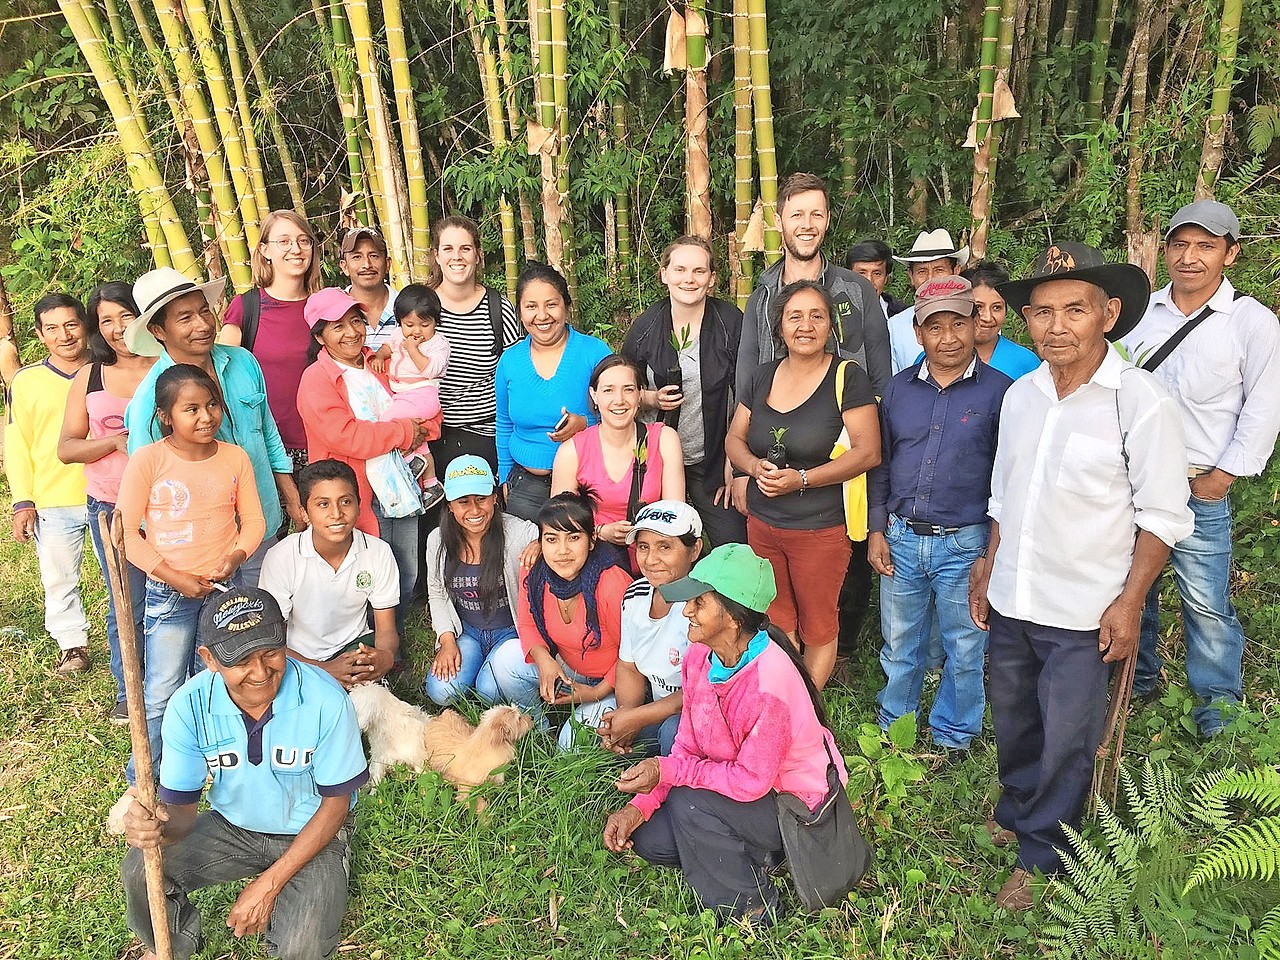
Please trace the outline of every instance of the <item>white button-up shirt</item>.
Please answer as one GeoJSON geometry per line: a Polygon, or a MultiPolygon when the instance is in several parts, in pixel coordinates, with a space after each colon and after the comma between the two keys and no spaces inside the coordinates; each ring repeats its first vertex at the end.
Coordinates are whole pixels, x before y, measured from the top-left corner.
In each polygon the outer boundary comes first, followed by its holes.
{"type": "Polygon", "coordinates": [[[922,348],[915,335],[914,306],[909,307],[888,319],[888,324],[890,337],[892,372],[895,375],[902,370],[913,365],[922,352],[922,348]]]}
{"type": "MultiPolygon", "coordinates": [[[[1274,451],[1280,424],[1280,320],[1262,304],[1249,296],[1235,301],[1233,286],[1226,278],[1206,304],[1214,311],[1190,333],[1153,373],[1174,399],[1181,413],[1190,464],[1202,467],[1219,467],[1233,476],[1259,475],[1274,451]]],[[[1154,293],[1142,321],[1121,341],[1135,363],[1159,349],[1188,319],[1172,300],[1170,285],[1154,293]]]]}
{"type": "Polygon", "coordinates": [[[1047,363],[1010,386],[1002,408],[989,514],[1000,523],[1000,539],[987,592],[991,606],[1004,616],[1068,630],[1096,630],[1105,609],[1120,595],[1128,577],[1138,530],[1146,530],[1170,546],[1193,533],[1184,441],[1177,407],[1151,374],[1136,369],[1111,348],[1091,380],[1060,400],[1047,363]]]}

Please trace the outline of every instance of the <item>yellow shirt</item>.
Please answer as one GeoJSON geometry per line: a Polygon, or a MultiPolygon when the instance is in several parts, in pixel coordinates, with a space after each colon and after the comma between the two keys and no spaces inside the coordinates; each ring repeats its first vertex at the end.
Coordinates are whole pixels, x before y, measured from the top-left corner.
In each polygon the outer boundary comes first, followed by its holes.
{"type": "Polygon", "coordinates": [[[74,374],[64,374],[46,361],[21,368],[15,375],[10,388],[7,420],[4,439],[4,461],[15,511],[24,507],[40,509],[84,505],[87,499],[83,464],[64,464],[58,459],[57,451],[67,400],[74,374]]]}

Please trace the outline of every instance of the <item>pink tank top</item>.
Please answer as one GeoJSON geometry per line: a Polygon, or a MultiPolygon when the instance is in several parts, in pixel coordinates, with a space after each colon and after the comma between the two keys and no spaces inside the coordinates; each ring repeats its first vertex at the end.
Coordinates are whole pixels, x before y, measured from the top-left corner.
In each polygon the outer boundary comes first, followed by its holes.
{"type": "MultiPolygon", "coordinates": [[[[101,363],[94,363],[90,370],[86,395],[90,439],[100,439],[125,433],[124,414],[130,398],[118,398],[107,391],[103,383],[101,363]]],[[[105,457],[84,465],[87,495],[100,502],[116,504],[120,482],[128,457],[119,451],[114,451],[105,457]]]]}
{"type": "MultiPolygon", "coordinates": [[[[619,481],[610,479],[605,466],[598,426],[593,426],[575,435],[572,439],[578,455],[577,479],[580,485],[590,486],[598,500],[595,515],[597,526],[626,519],[633,478],[634,462],[619,481]]],[[[663,464],[660,448],[661,423],[653,423],[646,426],[647,460],[640,495],[641,505],[661,499],[663,464]]]]}

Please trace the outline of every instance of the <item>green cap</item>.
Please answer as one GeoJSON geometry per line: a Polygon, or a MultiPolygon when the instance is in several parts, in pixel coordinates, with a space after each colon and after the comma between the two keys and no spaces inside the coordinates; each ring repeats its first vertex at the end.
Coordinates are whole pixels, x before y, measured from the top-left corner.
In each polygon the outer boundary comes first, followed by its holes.
{"type": "Polygon", "coordinates": [[[659,587],[660,594],[669,602],[685,601],[709,592],[714,591],[756,612],[764,613],[778,594],[772,566],[745,544],[729,543],[717,547],[695,565],[687,577],[659,587]]]}

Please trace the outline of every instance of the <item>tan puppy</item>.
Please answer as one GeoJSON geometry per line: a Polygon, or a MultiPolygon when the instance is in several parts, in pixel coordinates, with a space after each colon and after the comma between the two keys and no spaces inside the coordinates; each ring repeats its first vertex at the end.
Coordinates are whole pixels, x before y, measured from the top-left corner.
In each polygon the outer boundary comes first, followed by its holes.
{"type": "Polygon", "coordinates": [[[360,727],[369,741],[371,786],[380,781],[390,766],[403,763],[418,773],[429,765],[457,787],[457,801],[464,801],[472,788],[490,780],[501,784],[503,774],[493,772],[513,759],[516,742],[532,729],[532,720],[515,707],[507,706],[492,707],[485,711],[478,726],[474,727],[455,711],[447,710],[435,717],[398,699],[388,689],[376,684],[366,684],[352,689],[350,693],[360,727]]]}

